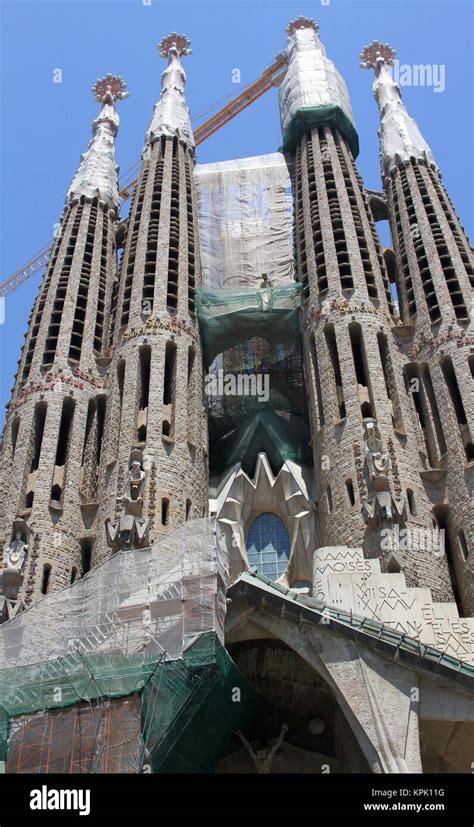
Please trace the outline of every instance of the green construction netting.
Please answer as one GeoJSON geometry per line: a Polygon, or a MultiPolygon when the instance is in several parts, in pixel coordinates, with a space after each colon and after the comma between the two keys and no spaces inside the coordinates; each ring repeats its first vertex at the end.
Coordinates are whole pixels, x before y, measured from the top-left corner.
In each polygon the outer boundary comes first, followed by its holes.
{"type": "Polygon", "coordinates": [[[196,292],[196,306],[202,338],[205,362],[209,365],[217,355],[252,336],[258,336],[270,339],[280,339],[291,342],[300,335],[299,309],[302,302],[302,283],[292,282],[287,285],[281,285],[260,289],[199,288],[196,292]]]}
{"type": "MultiPolygon", "coordinates": [[[[216,455],[213,459],[213,471],[222,471],[236,463],[240,463],[247,473],[252,475],[259,452],[265,452],[275,474],[284,462],[289,459],[302,464],[309,464],[311,460],[310,442],[310,429],[302,419],[273,411],[269,405],[262,407],[264,409],[246,417],[232,427],[233,423],[229,423],[231,430],[222,438],[217,440],[216,455]]],[[[210,420],[210,429],[211,441],[215,432],[215,424],[210,420]]]]}
{"type": "Polygon", "coordinates": [[[340,107],[330,104],[313,107],[303,107],[299,109],[292,119],[286,131],[281,151],[286,152],[293,151],[302,135],[321,126],[327,126],[337,128],[346,138],[354,158],[359,155],[359,142],[357,133],[354,126],[340,107]]]}
{"type": "Polygon", "coordinates": [[[246,728],[252,721],[266,716],[273,708],[248,682],[239,671],[215,634],[207,634],[200,637],[184,654],[183,658],[178,661],[163,664],[152,677],[143,694],[143,733],[145,742],[152,758],[153,772],[175,772],[182,773],[211,772],[232,736],[237,730],[246,728]]]}
{"type": "MultiPolygon", "coordinates": [[[[24,729],[15,743],[16,752],[26,751],[21,761],[31,768],[35,766],[35,754],[41,755],[44,769],[44,738],[55,738],[52,753],[67,752],[69,745],[60,743],[64,736],[64,728],[52,731],[53,721],[47,719],[50,711],[69,708],[74,716],[79,705],[93,701],[97,703],[138,694],[142,697],[142,735],[154,772],[208,772],[212,770],[234,732],[270,711],[271,707],[240,673],[214,631],[198,636],[181,657],[171,660],[145,654],[114,657],[110,655],[72,655],[39,665],[4,671],[0,685],[0,761],[8,757],[8,739],[12,718],[27,714],[43,716],[44,725],[24,729]]],[[[135,734],[129,746],[130,756],[138,751],[135,734]]]]}
{"type": "Polygon", "coordinates": [[[206,361],[210,366],[205,388],[209,415],[210,464],[212,473],[220,473],[237,461],[251,475],[259,452],[266,451],[275,473],[288,458],[303,464],[310,462],[310,436],[305,399],[299,311],[302,300],[302,284],[293,282],[288,284],[252,289],[220,289],[202,288],[197,291],[197,309],[206,361]],[[260,383],[258,387],[251,386],[257,376],[260,383]]]}
{"type": "Polygon", "coordinates": [[[0,675],[0,706],[9,717],[41,710],[66,707],[80,700],[88,700],[104,697],[120,697],[142,690],[162,658],[156,654],[149,656],[142,654],[137,655],[85,654],[74,653],[57,659],[36,664],[26,665],[4,670],[0,675]]]}

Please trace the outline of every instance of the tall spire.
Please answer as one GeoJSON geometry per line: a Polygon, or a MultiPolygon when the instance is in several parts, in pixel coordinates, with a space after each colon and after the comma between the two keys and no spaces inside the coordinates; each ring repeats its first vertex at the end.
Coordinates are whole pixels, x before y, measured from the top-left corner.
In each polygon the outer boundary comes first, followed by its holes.
{"type": "Polygon", "coordinates": [[[383,174],[388,175],[397,166],[412,158],[425,161],[429,165],[437,166],[430,148],[422,136],[414,119],[409,116],[401,97],[400,89],[393,79],[389,67],[393,65],[396,54],[395,50],[387,44],[382,44],[378,41],[374,41],[362,49],[360,68],[375,69],[375,76],[373,87],[373,93],[379,106],[381,125],[379,132],[380,142],[381,163],[383,174]]]}
{"type": "Polygon", "coordinates": [[[284,151],[294,149],[301,135],[307,130],[323,125],[337,126],[347,139],[355,158],[358,153],[358,140],[348,92],[344,81],[331,60],[327,58],[325,50],[319,36],[319,26],[312,19],[301,16],[289,23],[286,29],[289,40],[286,50],[288,61],[288,70],[280,88],[280,116],[284,142],[283,147],[284,151]]]}
{"type": "Polygon", "coordinates": [[[115,110],[115,100],[128,98],[127,85],[121,77],[109,74],[96,82],[92,89],[96,101],[102,104],[98,117],[93,121],[92,130],[93,136],[90,142],[88,150],[81,156],[80,165],[67,192],[66,203],[73,203],[83,196],[91,199],[97,197],[111,208],[118,209],[119,201],[117,178],[117,168],[115,160],[115,140],[119,127],[119,117],[115,110]]]}
{"type": "Polygon", "coordinates": [[[189,111],[185,98],[185,89],[186,75],[181,63],[181,57],[192,54],[190,47],[191,43],[187,36],[173,32],[168,36],[162,39],[159,44],[160,56],[168,59],[168,65],[162,75],[162,89],[160,99],[155,105],[151,122],[145,138],[144,152],[161,136],[177,136],[190,146],[194,147],[194,140],[190,120],[189,111]]]}

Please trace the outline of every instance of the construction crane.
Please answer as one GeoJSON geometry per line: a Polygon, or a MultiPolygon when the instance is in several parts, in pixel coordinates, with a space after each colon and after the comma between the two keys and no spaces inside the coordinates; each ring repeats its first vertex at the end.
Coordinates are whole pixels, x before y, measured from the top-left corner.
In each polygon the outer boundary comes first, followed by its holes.
{"type": "MultiPolygon", "coordinates": [[[[195,145],[201,144],[222,127],[234,118],[271,88],[279,85],[286,71],[287,59],[285,53],[279,53],[270,67],[265,70],[257,81],[245,87],[243,91],[194,131],[195,145]]],[[[52,242],[42,248],[37,255],[0,285],[0,297],[4,297],[26,281],[33,275],[43,270],[48,261],[52,247],[52,242]]],[[[138,179],[138,175],[141,161],[139,161],[130,167],[121,179],[119,194],[122,204],[132,197],[138,179]]]]}

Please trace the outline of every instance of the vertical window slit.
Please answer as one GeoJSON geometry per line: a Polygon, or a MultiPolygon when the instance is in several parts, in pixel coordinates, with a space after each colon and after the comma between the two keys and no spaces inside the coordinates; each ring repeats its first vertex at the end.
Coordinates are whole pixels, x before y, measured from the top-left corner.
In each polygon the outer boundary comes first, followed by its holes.
{"type": "Polygon", "coordinates": [[[325,329],[324,334],[330,357],[333,373],[334,382],[336,394],[336,398],[338,407],[339,419],[345,418],[346,414],[342,382],[338,352],[336,341],[334,326],[329,324],[325,329]]]}

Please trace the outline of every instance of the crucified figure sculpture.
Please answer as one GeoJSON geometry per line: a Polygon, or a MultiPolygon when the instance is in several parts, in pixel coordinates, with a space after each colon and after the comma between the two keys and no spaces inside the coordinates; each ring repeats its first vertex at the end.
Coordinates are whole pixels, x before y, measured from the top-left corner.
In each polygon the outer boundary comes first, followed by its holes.
{"type": "Polygon", "coordinates": [[[250,743],[246,740],[241,731],[237,733],[241,741],[253,760],[258,774],[267,774],[271,773],[271,769],[274,757],[283,740],[288,728],[285,722],[282,726],[280,734],[273,746],[267,746],[259,750],[255,753],[250,743]]]}

